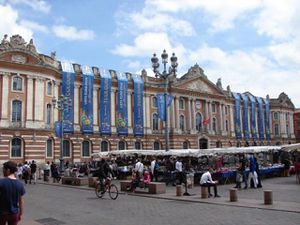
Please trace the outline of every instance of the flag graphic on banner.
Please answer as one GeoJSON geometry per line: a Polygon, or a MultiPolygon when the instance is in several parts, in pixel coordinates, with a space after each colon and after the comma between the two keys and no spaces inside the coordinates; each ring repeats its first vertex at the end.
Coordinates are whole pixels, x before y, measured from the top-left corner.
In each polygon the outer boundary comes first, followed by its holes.
{"type": "Polygon", "coordinates": [[[210,122],[210,117],[204,120],[203,121],[203,125],[208,125],[210,122]]]}

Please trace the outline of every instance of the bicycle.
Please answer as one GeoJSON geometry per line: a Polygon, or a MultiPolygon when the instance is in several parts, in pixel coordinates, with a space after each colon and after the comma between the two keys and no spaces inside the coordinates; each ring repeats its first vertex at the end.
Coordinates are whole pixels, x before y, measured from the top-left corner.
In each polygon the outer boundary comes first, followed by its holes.
{"type": "Polygon", "coordinates": [[[95,187],[95,191],[96,195],[98,198],[102,198],[107,191],[109,195],[112,200],[116,200],[119,194],[117,186],[111,183],[111,179],[113,178],[107,177],[104,183],[104,187],[102,189],[101,187],[101,183],[102,182],[98,181],[95,187]]]}

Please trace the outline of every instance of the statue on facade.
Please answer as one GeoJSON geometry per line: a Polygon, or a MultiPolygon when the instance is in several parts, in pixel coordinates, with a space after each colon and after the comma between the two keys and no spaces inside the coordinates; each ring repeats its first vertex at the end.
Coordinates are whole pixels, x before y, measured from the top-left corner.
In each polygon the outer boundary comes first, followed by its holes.
{"type": "Polygon", "coordinates": [[[55,60],[56,58],[56,51],[52,51],[54,52],[51,52],[51,58],[55,60]]]}
{"type": "Polygon", "coordinates": [[[30,39],[30,41],[28,45],[25,47],[30,51],[36,53],[36,48],[34,44],[33,43],[33,39],[30,39]]]}
{"type": "Polygon", "coordinates": [[[224,89],[222,87],[222,83],[221,78],[218,78],[217,83],[216,82],[217,87],[221,90],[224,89]]]}
{"type": "Polygon", "coordinates": [[[10,44],[12,47],[13,48],[24,48],[25,50],[26,46],[26,43],[24,39],[19,35],[13,35],[10,39],[10,44]]]}
{"type": "Polygon", "coordinates": [[[10,48],[10,44],[8,40],[7,39],[8,35],[6,34],[5,33],[4,37],[1,42],[0,46],[0,50],[4,50],[10,48]]]}

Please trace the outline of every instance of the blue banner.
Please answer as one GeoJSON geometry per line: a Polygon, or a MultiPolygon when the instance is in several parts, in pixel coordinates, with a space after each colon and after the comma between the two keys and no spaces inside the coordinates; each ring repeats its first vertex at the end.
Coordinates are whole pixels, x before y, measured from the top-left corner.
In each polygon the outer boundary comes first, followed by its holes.
{"type": "Polygon", "coordinates": [[[128,134],[128,110],[127,105],[128,81],[126,74],[124,73],[117,72],[118,85],[118,89],[117,108],[117,115],[116,124],[118,135],[123,135],[127,136],[128,134]]]}
{"type": "Polygon", "coordinates": [[[174,97],[172,95],[165,93],[159,93],[155,96],[157,96],[158,112],[158,117],[163,121],[167,120],[166,119],[166,113],[165,115],[166,111],[165,108],[170,106],[174,97]],[[165,105],[165,101],[166,99],[166,103],[165,105]]]}
{"type": "Polygon", "coordinates": [[[159,118],[163,121],[165,121],[166,117],[165,114],[165,93],[159,93],[155,96],[157,96],[157,100],[158,114],[158,118],[159,118]]]}
{"type": "Polygon", "coordinates": [[[264,129],[263,112],[263,103],[261,98],[260,97],[256,97],[256,99],[258,103],[258,131],[260,140],[263,140],[264,138],[264,129]]]}
{"type": "Polygon", "coordinates": [[[265,104],[265,127],[266,139],[269,140],[271,139],[270,128],[270,104],[268,100],[267,99],[263,99],[265,104]]]}
{"type": "Polygon", "coordinates": [[[248,100],[249,100],[246,94],[241,94],[241,95],[243,102],[243,117],[242,119],[243,123],[243,127],[244,137],[245,139],[249,139],[250,137],[249,131],[248,114],[248,100]]]}
{"type": "Polygon", "coordinates": [[[100,133],[103,135],[111,135],[111,76],[109,72],[103,69],[100,74],[101,76],[101,81],[100,100],[100,133]]]}
{"type": "Polygon", "coordinates": [[[62,62],[62,68],[63,72],[62,77],[62,95],[68,100],[66,100],[68,104],[64,104],[63,109],[64,107],[63,114],[63,133],[71,133],[71,135],[74,131],[74,83],[75,75],[73,67],[74,66],[70,63],[66,62],[62,62]]]}
{"type": "Polygon", "coordinates": [[[61,138],[62,137],[61,122],[60,121],[56,121],[54,125],[55,129],[55,136],[61,138]]]}
{"type": "Polygon", "coordinates": [[[93,132],[93,94],[94,76],[93,72],[91,68],[87,66],[82,66],[82,86],[81,107],[81,114],[80,118],[81,128],[81,132],[84,134],[92,134],[93,132]]]}
{"type": "Polygon", "coordinates": [[[239,94],[235,93],[232,93],[235,101],[234,109],[235,121],[235,131],[236,137],[237,139],[241,139],[242,138],[241,127],[240,109],[240,99],[241,101],[239,94]]]}
{"type": "Polygon", "coordinates": [[[251,124],[251,130],[252,138],[255,140],[257,140],[257,136],[256,119],[256,102],[255,97],[249,94],[248,96],[249,96],[251,103],[251,114],[250,118],[251,124]]]}
{"type": "Polygon", "coordinates": [[[144,125],[143,106],[143,102],[144,88],[144,84],[142,79],[141,76],[134,74],[131,76],[133,77],[134,87],[134,136],[143,136],[144,134],[144,128],[143,123],[144,125]]]}

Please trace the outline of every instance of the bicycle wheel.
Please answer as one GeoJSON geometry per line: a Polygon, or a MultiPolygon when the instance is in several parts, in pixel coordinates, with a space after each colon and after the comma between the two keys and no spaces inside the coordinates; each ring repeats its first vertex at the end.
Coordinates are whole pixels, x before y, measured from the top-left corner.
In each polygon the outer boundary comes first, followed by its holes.
{"type": "Polygon", "coordinates": [[[101,185],[102,184],[98,183],[95,188],[95,192],[97,197],[100,198],[102,198],[105,192],[101,191],[101,185]]]}
{"type": "Polygon", "coordinates": [[[116,185],[112,184],[111,184],[108,190],[110,198],[114,200],[116,200],[118,196],[119,192],[118,194],[118,189],[116,185]]]}

